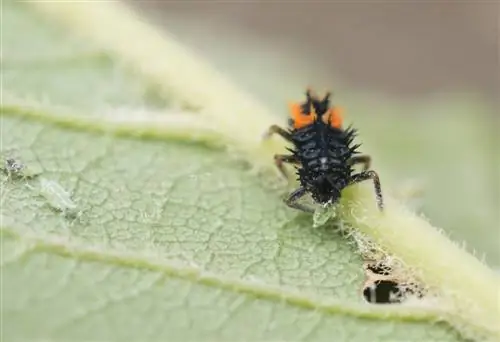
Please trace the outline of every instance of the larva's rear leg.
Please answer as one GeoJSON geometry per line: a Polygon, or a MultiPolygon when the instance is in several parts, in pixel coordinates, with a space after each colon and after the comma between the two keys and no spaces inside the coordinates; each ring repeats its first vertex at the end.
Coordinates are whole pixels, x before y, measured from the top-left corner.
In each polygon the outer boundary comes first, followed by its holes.
{"type": "Polygon", "coordinates": [[[375,171],[371,170],[367,171],[354,175],[350,183],[351,184],[355,184],[369,179],[373,180],[374,185],[377,204],[380,211],[383,211],[384,205],[380,182],[378,174],[375,171]]]}

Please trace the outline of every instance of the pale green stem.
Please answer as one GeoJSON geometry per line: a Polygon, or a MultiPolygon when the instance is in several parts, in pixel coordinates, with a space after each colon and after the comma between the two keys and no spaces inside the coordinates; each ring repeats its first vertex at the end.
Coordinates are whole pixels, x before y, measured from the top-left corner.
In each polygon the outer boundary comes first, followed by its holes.
{"type": "MultiPolygon", "coordinates": [[[[140,73],[149,81],[157,84],[163,93],[202,108],[201,114],[254,163],[261,167],[272,167],[272,154],[283,150],[283,143],[276,140],[265,144],[261,144],[261,136],[268,126],[276,122],[269,110],[255,101],[247,94],[241,92],[204,61],[188,51],[167,33],[154,29],[144,20],[139,19],[134,13],[118,2],[32,2],[34,6],[64,23],[70,28],[92,40],[140,73]]],[[[447,318],[462,332],[470,330],[488,334],[493,339],[500,339],[500,289],[498,277],[485,265],[441,234],[437,229],[421,218],[409,212],[386,196],[387,204],[386,211],[382,215],[375,209],[373,193],[367,185],[354,188],[345,192],[345,207],[340,214],[346,221],[376,242],[385,250],[403,260],[408,266],[417,270],[421,278],[431,286],[438,288],[451,309],[447,318]],[[354,203],[348,203],[348,199],[355,199],[354,203]]]]}
{"type": "Polygon", "coordinates": [[[268,147],[275,144],[274,151],[279,151],[283,145],[275,140],[262,145],[261,138],[265,130],[276,121],[267,108],[254,100],[252,96],[234,88],[231,82],[202,59],[187,50],[167,33],[161,33],[152,27],[145,21],[138,18],[125,6],[118,2],[86,2],[34,2],[30,4],[61,21],[83,36],[92,40],[130,66],[137,72],[159,87],[162,92],[180,101],[201,109],[202,114],[206,116],[208,122],[215,124],[218,130],[227,136],[238,136],[233,142],[240,151],[246,152],[254,163],[267,164],[273,153],[268,147]]]}
{"type": "Polygon", "coordinates": [[[383,214],[380,214],[375,204],[375,198],[371,183],[367,182],[363,186],[351,188],[345,192],[340,213],[341,218],[361,232],[369,236],[371,240],[393,255],[400,259],[407,265],[417,272],[417,276],[427,285],[438,290],[443,299],[441,303],[449,308],[449,315],[447,319],[455,326],[471,324],[477,332],[500,336],[499,298],[500,292],[499,279],[493,271],[472,255],[468,253],[460,246],[449,240],[443,233],[421,217],[413,213],[396,201],[388,197],[384,198],[386,206],[383,214]]]}

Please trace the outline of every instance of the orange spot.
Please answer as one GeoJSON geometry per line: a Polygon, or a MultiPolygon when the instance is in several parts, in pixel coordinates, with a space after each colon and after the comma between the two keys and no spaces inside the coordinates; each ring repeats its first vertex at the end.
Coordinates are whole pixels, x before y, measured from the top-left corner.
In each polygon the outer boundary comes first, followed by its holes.
{"type": "Polygon", "coordinates": [[[330,125],[335,128],[341,128],[343,123],[343,120],[342,115],[343,109],[338,107],[334,107],[329,110],[328,114],[327,114],[330,119],[330,125]]]}
{"type": "Polygon", "coordinates": [[[313,122],[315,121],[316,115],[313,109],[310,113],[305,113],[307,114],[302,113],[301,105],[297,103],[292,103],[294,104],[290,104],[290,111],[291,117],[293,120],[293,125],[295,129],[299,129],[303,127],[307,126],[313,122]]]}

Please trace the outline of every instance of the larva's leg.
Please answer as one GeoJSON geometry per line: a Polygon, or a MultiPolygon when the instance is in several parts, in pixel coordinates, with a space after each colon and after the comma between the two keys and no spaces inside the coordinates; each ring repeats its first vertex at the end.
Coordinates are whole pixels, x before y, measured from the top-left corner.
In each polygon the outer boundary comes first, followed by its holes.
{"type": "Polygon", "coordinates": [[[290,207],[294,209],[296,209],[309,213],[314,213],[314,210],[303,204],[299,203],[298,204],[298,200],[304,196],[307,192],[306,188],[302,187],[300,187],[295,190],[285,199],[285,203],[290,207]]]}
{"type": "Polygon", "coordinates": [[[265,140],[270,138],[273,134],[277,134],[283,138],[288,141],[292,141],[291,134],[284,129],[277,125],[273,125],[269,127],[269,128],[263,135],[263,139],[265,140]]]}
{"type": "Polygon", "coordinates": [[[367,171],[354,175],[350,183],[351,184],[353,184],[361,182],[369,179],[373,180],[374,185],[377,204],[380,211],[383,211],[384,205],[380,182],[378,174],[375,171],[371,170],[367,171]]]}
{"type": "Polygon", "coordinates": [[[368,155],[358,155],[360,156],[355,156],[350,159],[349,158],[348,164],[352,166],[356,164],[363,164],[363,171],[368,171],[370,167],[371,163],[371,157],[368,155]]]}
{"type": "Polygon", "coordinates": [[[288,180],[289,176],[283,164],[288,163],[292,164],[299,165],[300,163],[296,156],[292,155],[282,155],[278,154],[274,156],[275,163],[280,172],[284,178],[288,180]]]}

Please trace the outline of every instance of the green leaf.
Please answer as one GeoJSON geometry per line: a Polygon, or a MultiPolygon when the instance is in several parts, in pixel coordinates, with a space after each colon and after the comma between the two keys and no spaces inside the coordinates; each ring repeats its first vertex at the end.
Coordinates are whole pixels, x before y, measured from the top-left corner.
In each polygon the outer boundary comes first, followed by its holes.
{"type": "MultiPolygon", "coordinates": [[[[120,59],[67,32],[21,3],[5,2],[3,12],[4,35],[3,88],[8,104],[2,103],[2,154],[14,156],[31,168],[41,172],[37,177],[25,178],[2,175],[1,215],[2,259],[2,299],[3,337],[7,340],[188,341],[212,340],[463,341],[457,331],[441,321],[448,317],[445,309],[428,302],[389,307],[377,307],[365,304],[360,294],[364,278],[361,258],[356,246],[329,225],[313,228],[311,216],[298,214],[284,206],[280,198],[285,188],[270,185],[271,179],[248,172],[248,166],[214,145],[214,133],[204,131],[205,125],[195,125],[206,113],[180,113],[173,103],[187,101],[174,91],[171,97],[124,68],[120,59]],[[40,192],[40,180],[54,181],[71,194],[71,201],[78,207],[75,213],[57,211],[57,195],[40,192]],[[159,124],[156,119],[160,107],[169,124],[159,124]],[[185,130],[186,124],[197,132],[189,137],[185,130]],[[184,122],[178,117],[185,114],[191,119],[184,122]]],[[[230,123],[218,128],[221,141],[225,141],[230,123]]],[[[249,133],[240,137],[245,143],[253,140],[249,133]]]]}

